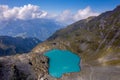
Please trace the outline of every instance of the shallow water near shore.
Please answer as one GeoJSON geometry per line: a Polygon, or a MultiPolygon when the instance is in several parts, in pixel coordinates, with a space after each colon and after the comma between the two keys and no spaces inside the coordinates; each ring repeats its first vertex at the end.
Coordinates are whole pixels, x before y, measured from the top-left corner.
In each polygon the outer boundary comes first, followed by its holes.
{"type": "Polygon", "coordinates": [[[55,49],[51,50],[45,53],[44,55],[48,57],[49,59],[49,74],[53,77],[58,78],[62,77],[63,74],[73,72],[79,72],[80,70],[80,65],[79,67],[80,61],[80,57],[74,53],[70,52],[71,51],[65,50],[64,50],[55,49]]]}

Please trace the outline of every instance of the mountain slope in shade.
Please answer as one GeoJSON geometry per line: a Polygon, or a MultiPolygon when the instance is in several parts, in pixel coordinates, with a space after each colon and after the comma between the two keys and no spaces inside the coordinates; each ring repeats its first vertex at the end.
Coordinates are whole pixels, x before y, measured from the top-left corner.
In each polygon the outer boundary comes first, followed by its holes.
{"type": "Polygon", "coordinates": [[[12,20],[0,21],[0,35],[14,36],[25,37],[35,37],[41,40],[45,40],[46,39],[50,36],[57,30],[64,27],[63,25],[58,22],[54,21],[55,20],[43,19],[38,19],[24,20],[20,20],[16,19],[18,20],[12,20]]]}
{"type": "Polygon", "coordinates": [[[41,42],[41,41],[36,38],[28,38],[14,37],[4,36],[0,36],[0,56],[14,55],[18,53],[21,54],[22,53],[26,53],[31,51],[31,49],[33,49],[37,44],[41,42]]]}
{"type": "MultiPolygon", "coordinates": [[[[63,29],[59,30],[52,35],[48,40],[41,44],[40,44],[31,51],[36,52],[44,52],[51,49],[55,48],[66,49],[71,51],[75,53],[80,56],[82,61],[81,62],[80,66],[82,67],[81,72],[73,74],[64,75],[61,79],[62,80],[71,80],[69,79],[78,80],[119,80],[120,68],[120,6],[119,6],[112,11],[108,11],[96,17],[90,17],[86,19],[82,20],[70,25],[67,27],[63,29]]],[[[50,79],[53,80],[55,79],[50,79]]]]}

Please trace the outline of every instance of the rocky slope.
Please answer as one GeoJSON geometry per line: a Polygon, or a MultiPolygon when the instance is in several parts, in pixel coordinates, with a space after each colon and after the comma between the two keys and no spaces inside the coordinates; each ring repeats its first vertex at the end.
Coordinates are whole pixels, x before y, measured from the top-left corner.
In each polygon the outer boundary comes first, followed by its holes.
{"type": "MultiPolygon", "coordinates": [[[[37,47],[33,49],[33,52],[44,52],[53,48],[67,49],[68,50],[72,51],[80,56],[82,60],[81,62],[81,66],[82,68],[80,73],[68,74],[67,76],[63,76],[60,80],[119,80],[120,68],[120,13],[120,6],[119,6],[112,11],[108,11],[96,17],[90,17],[86,19],[82,20],[68,26],[67,28],[59,30],[51,36],[48,40],[43,43],[38,45],[37,47]]],[[[49,80],[53,80],[55,79],[51,79],[49,80]]]]}
{"type": "Polygon", "coordinates": [[[18,53],[20,54],[30,52],[33,48],[34,47],[39,43],[42,42],[36,38],[26,38],[16,37],[4,36],[0,36],[0,56],[14,55],[18,53]]]}
{"type": "Polygon", "coordinates": [[[37,53],[31,53],[27,54],[23,54],[21,55],[11,56],[1,57],[0,60],[0,80],[37,80],[41,79],[41,78],[45,80],[48,73],[48,66],[47,61],[48,63],[48,58],[39,54],[40,53],[35,54],[37,53]]]}
{"type": "Polygon", "coordinates": [[[117,7],[117,8],[112,11],[109,11],[104,13],[97,17],[91,17],[87,19],[81,20],[73,24],[68,26],[67,28],[60,30],[55,33],[46,41],[40,44],[32,50],[30,54],[26,54],[13,56],[9,57],[1,57],[0,60],[0,78],[3,80],[119,80],[120,78],[119,73],[120,75],[120,13],[120,6],[117,7]],[[81,61],[80,65],[81,67],[81,71],[77,73],[73,73],[65,74],[62,78],[58,79],[53,78],[48,75],[48,71],[47,70],[48,66],[47,61],[48,63],[48,59],[46,58],[43,59],[44,55],[43,57],[44,52],[54,48],[62,49],[66,49],[71,51],[75,53],[81,57],[81,61]],[[10,75],[6,77],[3,76],[6,76],[6,74],[10,75]],[[14,65],[13,66],[13,67],[10,66],[14,65]]]}

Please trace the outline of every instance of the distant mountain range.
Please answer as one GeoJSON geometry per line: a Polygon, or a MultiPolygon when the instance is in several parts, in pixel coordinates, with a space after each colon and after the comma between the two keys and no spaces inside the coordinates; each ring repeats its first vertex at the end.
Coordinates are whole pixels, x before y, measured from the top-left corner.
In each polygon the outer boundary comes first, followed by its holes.
{"type": "Polygon", "coordinates": [[[41,41],[36,38],[28,38],[14,37],[4,36],[0,36],[0,56],[4,56],[17,54],[17,53],[21,54],[22,53],[26,53],[30,51],[32,50],[30,49],[33,49],[37,44],[41,42],[41,41]]]}
{"type": "Polygon", "coordinates": [[[5,35],[9,36],[13,36],[17,37],[15,36],[22,37],[35,37],[41,40],[45,40],[46,39],[54,33],[55,31],[64,27],[64,25],[60,23],[53,20],[47,19],[36,19],[26,20],[22,20],[16,19],[18,20],[8,20],[0,21],[0,35],[4,36],[3,35],[7,36],[5,35]]]}

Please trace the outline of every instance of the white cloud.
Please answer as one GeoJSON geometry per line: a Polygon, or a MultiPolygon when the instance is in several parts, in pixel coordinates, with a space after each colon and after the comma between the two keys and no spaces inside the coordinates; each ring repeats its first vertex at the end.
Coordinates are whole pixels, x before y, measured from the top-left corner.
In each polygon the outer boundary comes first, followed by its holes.
{"type": "Polygon", "coordinates": [[[70,23],[74,22],[78,20],[84,19],[90,16],[95,16],[99,15],[98,13],[91,11],[93,10],[89,7],[84,8],[86,9],[81,9],[76,12],[77,13],[72,13],[72,11],[68,10],[66,10],[59,14],[54,14],[56,13],[51,14],[45,11],[41,10],[39,6],[35,5],[27,4],[29,5],[25,5],[21,7],[17,7],[9,8],[9,6],[5,5],[0,5],[0,20],[4,20],[15,19],[21,19],[25,20],[28,19],[41,18],[45,18],[54,19],[61,22],[66,23],[70,23]]]}
{"type": "Polygon", "coordinates": [[[56,20],[63,22],[73,22],[73,15],[70,10],[66,10],[64,11],[59,15],[57,16],[56,20]]]}
{"type": "Polygon", "coordinates": [[[64,12],[59,15],[58,16],[57,20],[61,22],[65,22],[69,23],[77,21],[83,19],[87,18],[91,16],[98,16],[99,14],[100,13],[93,12],[90,7],[86,7],[85,9],[81,9],[76,12],[77,13],[72,13],[72,12],[68,10],[62,11],[64,12]]]}
{"type": "Polygon", "coordinates": [[[100,13],[93,12],[90,7],[87,7],[84,9],[77,10],[79,11],[73,16],[74,20],[77,20],[84,19],[91,16],[98,16],[99,14],[100,13]]]}
{"type": "Polygon", "coordinates": [[[6,5],[0,5],[0,20],[3,19],[1,20],[14,19],[24,19],[22,20],[27,19],[40,18],[44,18],[47,14],[47,12],[40,10],[40,7],[35,5],[27,4],[29,5],[25,5],[22,7],[16,7],[10,8],[6,5]]]}

